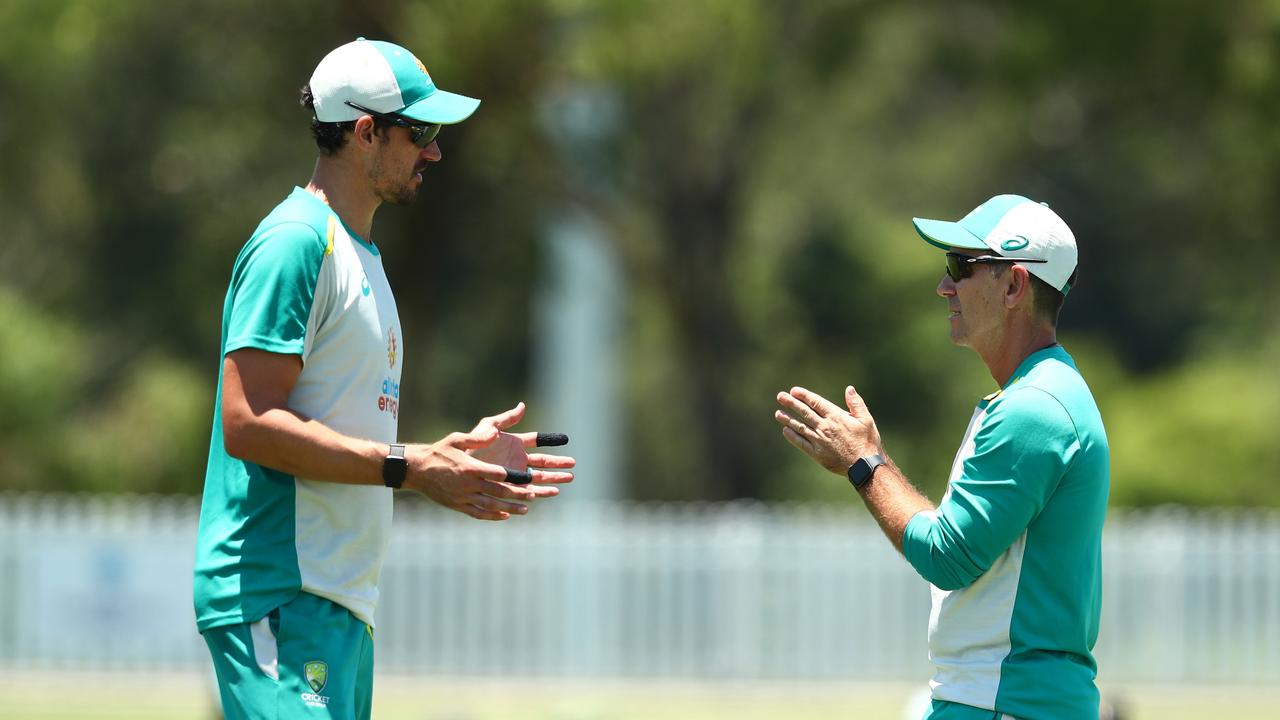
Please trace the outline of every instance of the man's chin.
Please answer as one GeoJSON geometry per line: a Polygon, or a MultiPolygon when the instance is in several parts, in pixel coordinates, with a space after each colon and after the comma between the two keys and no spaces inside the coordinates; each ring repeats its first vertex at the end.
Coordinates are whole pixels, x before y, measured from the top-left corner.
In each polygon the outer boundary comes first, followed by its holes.
{"type": "Polygon", "coordinates": [[[406,188],[392,194],[390,193],[381,198],[383,202],[388,204],[404,206],[412,204],[416,199],[418,194],[417,189],[410,189],[406,188]]]}

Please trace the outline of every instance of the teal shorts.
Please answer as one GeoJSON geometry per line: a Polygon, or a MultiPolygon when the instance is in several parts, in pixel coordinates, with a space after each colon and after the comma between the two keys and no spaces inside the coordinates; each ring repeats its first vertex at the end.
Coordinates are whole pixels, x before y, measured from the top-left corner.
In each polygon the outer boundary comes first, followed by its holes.
{"type": "Polygon", "coordinates": [[[212,654],[225,720],[368,720],[371,716],[374,656],[373,629],[337,603],[306,593],[301,593],[257,622],[216,627],[205,630],[203,636],[212,654]]]}
{"type": "Polygon", "coordinates": [[[991,710],[987,710],[967,705],[934,699],[922,720],[1018,720],[1012,716],[991,710]]]}

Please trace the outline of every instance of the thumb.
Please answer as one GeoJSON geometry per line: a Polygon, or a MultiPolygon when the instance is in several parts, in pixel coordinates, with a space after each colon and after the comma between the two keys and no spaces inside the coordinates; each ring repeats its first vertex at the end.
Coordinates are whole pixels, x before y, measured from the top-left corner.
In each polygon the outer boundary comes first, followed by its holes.
{"type": "Polygon", "coordinates": [[[864,402],[853,386],[850,385],[846,387],[845,396],[847,406],[851,415],[860,419],[864,419],[869,413],[864,402]]]}
{"type": "Polygon", "coordinates": [[[492,424],[500,430],[504,430],[518,423],[523,418],[526,408],[525,404],[522,400],[513,408],[497,415],[492,418],[492,424]]]}

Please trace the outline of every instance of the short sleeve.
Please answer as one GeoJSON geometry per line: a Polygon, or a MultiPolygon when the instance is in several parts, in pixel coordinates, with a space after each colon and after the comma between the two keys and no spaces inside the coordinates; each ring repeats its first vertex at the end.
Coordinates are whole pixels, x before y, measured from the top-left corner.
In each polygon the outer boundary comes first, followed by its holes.
{"type": "Polygon", "coordinates": [[[926,580],[944,590],[967,586],[984,573],[1030,525],[1053,493],[1079,447],[1077,432],[1069,415],[1055,397],[1037,387],[1026,387],[1007,394],[995,401],[974,436],[974,452],[963,461],[959,477],[952,479],[947,495],[935,512],[919,513],[909,522],[903,537],[903,555],[926,580]]]}
{"type": "Polygon", "coordinates": [[[325,250],[324,242],[310,224],[287,222],[262,230],[251,239],[237,260],[233,275],[227,330],[223,354],[244,348],[254,348],[281,354],[303,354],[308,324],[325,250]]]}

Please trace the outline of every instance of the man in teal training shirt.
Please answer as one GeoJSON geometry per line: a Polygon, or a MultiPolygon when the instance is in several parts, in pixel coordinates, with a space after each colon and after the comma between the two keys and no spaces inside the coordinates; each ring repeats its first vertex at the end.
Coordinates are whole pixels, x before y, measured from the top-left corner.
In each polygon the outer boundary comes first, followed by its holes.
{"type": "Polygon", "coordinates": [[[565,437],[504,432],[523,418],[524,403],[432,444],[399,444],[400,374],[406,366],[402,328],[380,249],[371,237],[374,212],[383,203],[406,204],[415,198],[431,165],[442,158],[436,138],[442,126],[469,118],[480,101],[440,90],[413,53],[390,43],[360,39],[333,50],[319,63],[303,93],[319,155],[309,184],[295,189],[261,222],[236,259],[223,309],[221,366],[195,558],[194,597],[197,625],[209,647],[227,720],[368,720],[372,706],[374,623],[381,567],[390,541],[393,488],[412,490],[476,519],[501,520],[527,512],[529,501],[558,494],[551,484],[571,481],[572,458],[526,451],[540,444],[563,444],[565,437]]]}
{"type": "Polygon", "coordinates": [[[995,196],[958,222],[914,219],[915,229],[924,240],[946,251],[946,273],[936,291],[948,303],[951,340],[978,353],[1000,388],[978,404],[954,461],[946,493],[936,508],[914,488],[887,454],[871,413],[852,385],[845,389],[847,410],[800,386],[779,394],[776,418],[786,439],[830,471],[848,477],[891,542],[933,587],[928,646],[936,670],[931,686],[933,702],[925,717],[934,720],[1097,720],[1100,708],[1092,650],[1097,639],[1101,601],[1101,537],[1109,490],[1109,449],[1100,414],[1090,391],[1070,356],[1056,341],[1057,314],[1076,277],[1077,245],[1067,225],[1047,206],[1016,195],[995,196]]]}

